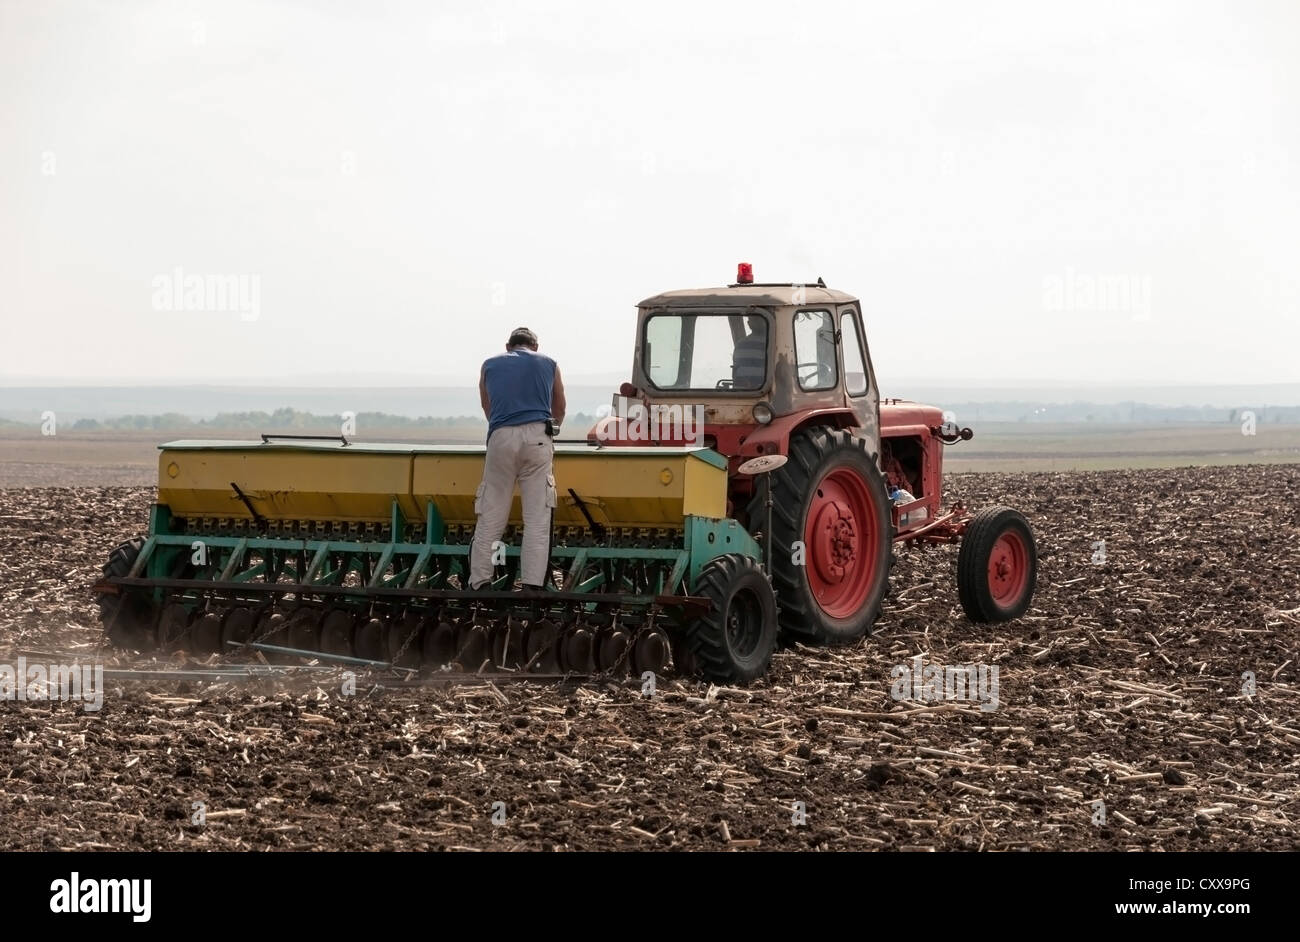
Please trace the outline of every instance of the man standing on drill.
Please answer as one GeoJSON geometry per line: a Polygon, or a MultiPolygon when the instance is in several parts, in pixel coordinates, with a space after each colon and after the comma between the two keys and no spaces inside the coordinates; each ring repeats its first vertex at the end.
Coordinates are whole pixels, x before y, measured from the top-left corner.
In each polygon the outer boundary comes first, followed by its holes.
{"type": "Polygon", "coordinates": [[[511,333],[504,353],[488,358],[482,366],[479,386],[481,403],[489,425],[483,477],[476,493],[475,511],[478,516],[470,553],[469,587],[475,591],[485,589],[493,577],[493,544],[502,539],[517,483],[521,496],[524,527],[520,578],[525,589],[541,589],[549,562],[552,511],[556,504],[556,490],[553,472],[553,433],[564,420],[566,401],[560,372],[554,360],[538,352],[538,338],[531,330],[520,326],[511,333]]]}

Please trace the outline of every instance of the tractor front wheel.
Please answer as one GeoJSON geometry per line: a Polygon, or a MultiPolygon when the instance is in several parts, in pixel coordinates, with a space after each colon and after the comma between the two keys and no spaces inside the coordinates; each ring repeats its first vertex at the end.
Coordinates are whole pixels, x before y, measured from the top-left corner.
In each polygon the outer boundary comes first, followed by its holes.
{"type": "Polygon", "coordinates": [[[1009,621],[1022,615],[1029,607],[1035,586],[1037,570],[1036,544],[1028,522],[1022,514],[1011,508],[999,506],[984,509],[973,517],[963,536],[959,552],[957,573],[959,596],[963,609],[972,621],[981,623],[1009,621]]]}
{"type": "Polygon", "coordinates": [[[685,639],[696,669],[711,681],[718,683],[747,683],[766,674],[777,639],[777,604],[771,584],[753,559],[735,553],[714,558],[702,568],[694,594],[708,598],[711,603],[709,613],[693,621],[685,628],[685,639]]]}

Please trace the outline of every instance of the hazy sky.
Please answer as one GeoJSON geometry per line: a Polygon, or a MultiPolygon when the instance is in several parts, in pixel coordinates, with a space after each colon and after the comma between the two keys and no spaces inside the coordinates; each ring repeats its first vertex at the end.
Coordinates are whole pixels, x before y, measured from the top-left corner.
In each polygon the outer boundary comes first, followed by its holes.
{"type": "Polygon", "coordinates": [[[1262,3],[705,3],[104,3],[0,0],[0,381],[285,379],[469,381],[514,325],[529,324],[571,377],[628,372],[636,301],[661,290],[729,283],[739,260],[753,262],[758,281],[816,279],[863,297],[874,363],[887,393],[907,395],[890,378],[1189,383],[1294,381],[1300,374],[1300,4],[1262,3]],[[186,283],[214,291],[223,274],[248,293],[225,298],[200,291],[186,310],[186,283]]]}

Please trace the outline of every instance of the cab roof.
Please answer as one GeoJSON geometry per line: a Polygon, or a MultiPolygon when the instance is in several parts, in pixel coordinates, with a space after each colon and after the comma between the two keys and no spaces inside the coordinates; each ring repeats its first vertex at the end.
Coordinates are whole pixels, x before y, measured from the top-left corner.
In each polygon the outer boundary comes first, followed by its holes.
{"type": "Polygon", "coordinates": [[[856,297],[840,291],[815,285],[775,284],[746,284],[720,287],[668,291],[643,300],[637,306],[641,308],[686,308],[779,306],[853,303],[857,301],[856,297]]]}

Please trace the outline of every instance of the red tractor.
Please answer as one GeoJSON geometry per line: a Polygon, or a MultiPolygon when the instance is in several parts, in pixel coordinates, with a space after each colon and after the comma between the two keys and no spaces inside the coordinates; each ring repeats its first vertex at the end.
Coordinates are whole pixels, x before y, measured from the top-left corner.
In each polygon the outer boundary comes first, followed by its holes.
{"type": "Polygon", "coordinates": [[[957,568],[958,595],[968,618],[979,623],[1015,619],[1027,610],[1035,587],[1037,560],[1034,536],[1023,514],[1001,505],[970,514],[962,504],[941,507],[943,446],[973,437],[970,428],[959,428],[936,407],[879,397],[857,298],[817,284],[754,284],[750,265],[741,264],[736,282],[726,287],[665,292],[640,302],[632,381],[622,386],[612,415],[601,419],[587,437],[608,445],[703,444],[729,459],[728,515],[739,519],[763,548],[784,631],[822,642],[852,642],[868,632],[887,593],[893,543],[961,543],[957,568]],[[670,421],[630,422],[629,404],[670,421]]]}

